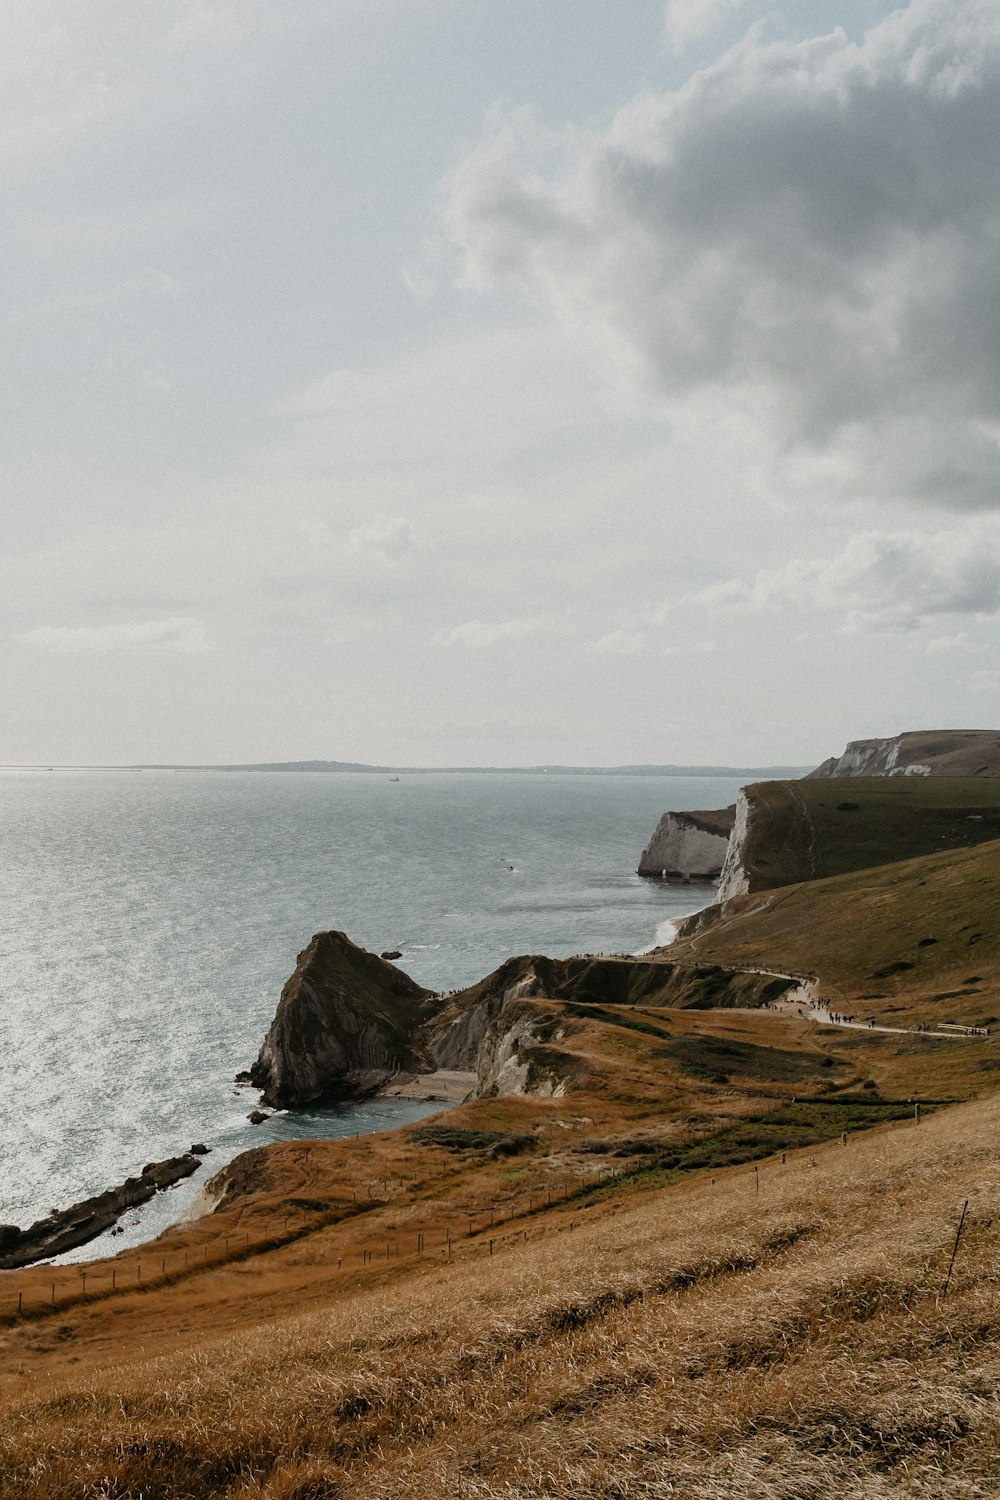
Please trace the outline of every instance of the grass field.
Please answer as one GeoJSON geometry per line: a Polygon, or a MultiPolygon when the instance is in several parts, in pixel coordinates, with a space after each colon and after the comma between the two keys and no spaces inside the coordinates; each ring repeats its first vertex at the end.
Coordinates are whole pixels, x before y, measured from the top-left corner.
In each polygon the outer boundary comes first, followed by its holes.
{"type": "Polygon", "coordinates": [[[665,950],[672,961],[688,964],[751,964],[818,976],[819,988],[844,1009],[891,1024],[948,1020],[963,1024],[1000,1024],[1000,841],[734,898],[705,926],[665,950]]]}
{"type": "MultiPolygon", "coordinates": [[[[998,1253],[1000,1103],[993,1099],[944,1111],[919,1125],[899,1123],[746,1167],[707,1171],[662,1185],[638,1179],[495,1229],[453,1238],[450,1256],[437,1238],[426,1254],[361,1265],[359,1222],[328,1226],[267,1254],[222,1266],[182,1284],[87,1305],[8,1329],[4,1337],[4,1420],[0,1437],[0,1493],[24,1500],[137,1499],[327,1500],[331,1497],[463,1496],[468,1500],[666,1500],[670,1498],[788,1500],[986,1497],[1000,1487],[998,1253]],[[949,1265],[964,1200],[971,1205],[946,1293],[949,1265]]],[[[377,1210],[381,1229],[404,1233],[407,1209],[402,1198],[377,1210]]],[[[399,1140],[366,1149],[384,1164],[400,1149],[399,1140]]],[[[274,1184],[294,1167],[290,1147],[272,1168],[274,1184]]],[[[197,1234],[235,1228],[233,1208],[197,1234]]]]}
{"type": "Polygon", "coordinates": [[[753,891],[815,879],[821,879],[946,850],[959,850],[1000,838],[1000,779],[965,779],[922,777],[763,782],[746,789],[750,805],[750,830],[743,861],[753,891]]]}

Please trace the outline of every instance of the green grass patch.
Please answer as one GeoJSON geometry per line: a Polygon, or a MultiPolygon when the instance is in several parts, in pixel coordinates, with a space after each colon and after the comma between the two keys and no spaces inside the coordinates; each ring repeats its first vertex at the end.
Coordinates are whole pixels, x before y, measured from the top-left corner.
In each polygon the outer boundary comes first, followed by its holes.
{"type": "Polygon", "coordinates": [[[950,849],[967,848],[1000,838],[1000,780],[917,777],[851,779],[849,783],[823,781],[761,782],[750,789],[751,829],[744,860],[754,890],[843,874],[950,849]]]}
{"type": "Polygon", "coordinates": [[[638,1019],[631,1014],[608,1010],[598,1005],[573,1002],[566,1002],[562,1008],[567,1014],[574,1017],[601,1021],[607,1024],[654,1036],[661,1040],[671,1038],[671,1031],[638,1019]]]}
{"type": "Polygon", "coordinates": [[[672,1039],[653,1055],[670,1058],[691,1075],[723,1083],[732,1079],[750,1079],[762,1082],[792,1082],[822,1079],[825,1071],[847,1065],[818,1051],[802,1052],[706,1036],[685,1036],[672,1039]]]}

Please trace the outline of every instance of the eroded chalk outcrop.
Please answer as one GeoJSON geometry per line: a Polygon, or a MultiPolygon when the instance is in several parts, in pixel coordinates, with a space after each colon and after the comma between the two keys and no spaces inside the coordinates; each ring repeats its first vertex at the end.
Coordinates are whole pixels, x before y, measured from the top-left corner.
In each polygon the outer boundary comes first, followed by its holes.
{"type": "Polygon", "coordinates": [[[638,874],[649,877],[710,882],[718,879],[722,869],[735,816],[735,805],[724,809],[707,811],[666,812],[660,820],[648,846],[643,850],[638,867],[638,874]]]}
{"type": "Polygon", "coordinates": [[[286,1107],[350,1099],[379,1091],[393,1080],[423,1078],[441,1071],[474,1074],[473,1098],[528,1094],[551,1097],[583,1084],[581,1059],[561,1044],[567,1014],[586,1017],[590,1005],[603,1020],[606,1006],[743,1006],[763,1003],[771,994],[759,977],[732,973],[719,967],[674,964],[661,958],[611,958],[581,955],[560,960],[530,954],[512,958],[476,984],[445,999],[425,990],[399,970],[351,943],[343,933],[322,933],[313,938],[284,989],[273,1024],[250,1076],[269,1104],[286,1107]]]}
{"type": "Polygon", "coordinates": [[[890,737],[851,741],[841,755],[830,758],[808,774],[808,779],[903,776],[995,777],[1000,775],[1000,732],[993,730],[938,730],[934,731],[909,731],[890,737]]]}
{"type": "Polygon", "coordinates": [[[751,881],[747,865],[747,851],[751,833],[751,826],[754,807],[753,788],[744,788],[738,795],[733,826],[728,842],[716,895],[716,906],[735,896],[746,893],[750,888],[751,881]]]}

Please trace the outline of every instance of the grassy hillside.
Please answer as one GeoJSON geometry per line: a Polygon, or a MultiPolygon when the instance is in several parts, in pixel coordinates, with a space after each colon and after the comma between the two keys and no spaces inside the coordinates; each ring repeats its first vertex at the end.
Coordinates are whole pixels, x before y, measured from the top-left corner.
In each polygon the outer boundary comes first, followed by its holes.
{"type": "MultiPolygon", "coordinates": [[[[734,1500],[989,1496],[1000,1486],[998,1450],[1000,1330],[995,1225],[1000,1214],[1000,1103],[993,1099],[790,1154],[668,1182],[607,1184],[576,1199],[497,1226],[468,1233],[453,1210],[450,1256],[440,1214],[423,1256],[412,1253],[414,1220],[394,1179],[373,1218],[319,1226],[269,1253],[231,1261],[163,1290],[123,1293],[7,1330],[4,1422],[0,1428],[0,1493],[24,1500],[78,1500],[81,1496],[166,1500],[317,1500],[460,1496],[467,1500],[734,1500]],[[361,1245],[376,1235],[401,1242],[400,1255],[362,1263],[361,1245]],[[951,1276],[949,1266],[965,1199],[970,1205],[951,1276]]],[[[293,1164],[290,1146],[269,1167],[271,1193],[303,1182],[312,1147],[293,1164]]],[[[416,1145],[379,1147],[409,1180],[416,1145]]],[[[197,1229],[200,1237],[236,1232],[235,1207],[197,1229]]],[[[245,1213],[265,1212],[267,1191],[245,1213]]]]}
{"type": "Polygon", "coordinates": [[[902,1022],[951,1020],[965,1024],[1000,1024],[1000,840],[978,847],[942,853],[733,899],[716,919],[665,950],[673,963],[754,965],[818,976],[821,991],[863,1016],[902,1022]]]}
{"type": "Polygon", "coordinates": [[[948,849],[964,849],[1000,837],[1000,779],[900,778],[860,778],[838,781],[781,781],[758,783],[746,789],[751,812],[743,860],[752,891],[828,877],[948,849]]]}

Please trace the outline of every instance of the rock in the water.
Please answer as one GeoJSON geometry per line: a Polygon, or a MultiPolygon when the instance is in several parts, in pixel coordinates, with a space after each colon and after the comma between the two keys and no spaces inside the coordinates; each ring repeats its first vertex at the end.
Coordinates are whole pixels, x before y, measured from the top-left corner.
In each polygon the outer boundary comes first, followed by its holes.
{"type": "Polygon", "coordinates": [[[199,1169],[201,1162],[196,1154],[188,1153],[162,1162],[147,1163],[138,1177],[128,1178],[121,1186],[84,1200],[65,1210],[54,1210],[45,1218],[22,1230],[14,1226],[0,1226],[0,1269],[12,1269],[48,1258],[89,1242],[114,1225],[127,1210],[148,1201],[156,1192],[172,1185],[199,1169]]]}
{"type": "Polygon", "coordinates": [[[189,1150],[189,1154],[201,1156],[209,1154],[211,1149],[203,1143],[195,1143],[190,1146],[189,1150]]]}
{"type": "Polygon", "coordinates": [[[269,1119],[270,1115],[265,1111],[255,1109],[248,1114],[247,1118],[251,1124],[256,1125],[263,1123],[269,1119]]]}
{"type": "Polygon", "coordinates": [[[274,1020],[251,1072],[252,1083],[262,1090],[262,1102],[277,1108],[354,1099],[375,1093],[399,1072],[429,1072],[435,1068],[420,1040],[420,1030],[439,1004],[431,993],[384,960],[352,943],[342,932],[319,932],[298,958],[297,968],[284,987],[274,1020]]]}
{"type": "Polygon", "coordinates": [[[394,961],[399,959],[403,956],[401,950],[396,949],[383,951],[380,955],[381,959],[387,961],[394,961]]]}

